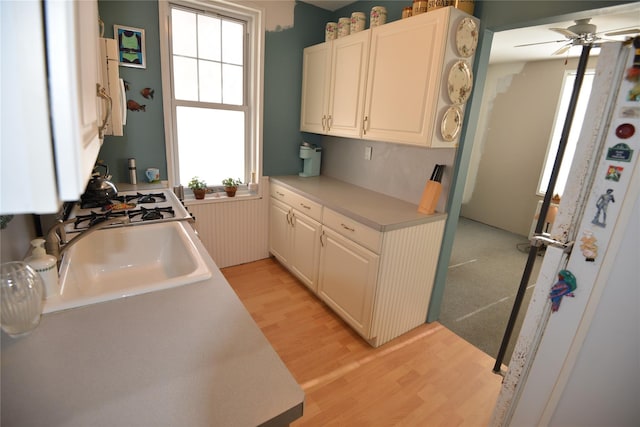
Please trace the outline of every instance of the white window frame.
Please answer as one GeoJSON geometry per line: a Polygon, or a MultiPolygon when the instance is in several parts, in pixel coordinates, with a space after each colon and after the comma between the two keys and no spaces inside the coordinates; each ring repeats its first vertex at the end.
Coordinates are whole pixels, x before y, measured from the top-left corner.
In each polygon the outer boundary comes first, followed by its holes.
{"type": "Polygon", "coordinates": [[[246,96],[248,105],[251,105],[247,133],[249,140],[250,152],[244,166],[251,174],[248,178],[256,177],[254,182],[259,183],[262,176],[263,143],[262,135],[264,65],[264,11],[241,4],[228,1],[214,0],[203,1],[199,0],[183,0],[173,1],[159,0],[159,9],[160,49],[166,154],[167,159],[168,177],[170,187],[180,185],[180,180],[178,172],[178,148],[176,134],[174,113],[172,103],[173,91],[171,77],[170,36],[170,23],[171,4],[188,8],[220,13],[233,18],[241,19],[247,22],[247,30],[249,34],[247,41],[247,62],[246,66],[247,90],[246,96]]]}
{"type": "MultiPolygon", "coordinates": [[[[569,81],[570,76],[576,76],[576,71],[570,71],[568,70],[564,73],[562,86],[558,100],[555,116],[548,143],[547,148],[536,191],[536,195],[544,197],[545,193],[544,188],[546,188],[555,160],[567,112],[569,99],[573,90],[575,78],[569,81]],[[566,104],[562,99],[566,97],[566,104]]],[[[571,130],[563,158],[562,167],[562,172],[567,172],[567,176],[559,176],[554,193],[558,193],[562,196],[568,175],[569,168],[575,152],[584,117],[589,96],[584,91],[584,83],[578,99],[578,107],[574,116],[571,130]],[[562,186],[562,190],[558,189],[562,186]]],[[[595,69],[586,69],[585,75],[595,76],[595,69]]]]}

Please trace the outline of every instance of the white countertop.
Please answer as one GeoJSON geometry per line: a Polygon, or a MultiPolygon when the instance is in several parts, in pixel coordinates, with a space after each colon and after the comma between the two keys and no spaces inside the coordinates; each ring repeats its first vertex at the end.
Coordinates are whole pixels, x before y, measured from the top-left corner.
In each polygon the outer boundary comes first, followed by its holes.
{"type": "Polygon", "coordinates": [[[395,198],[341,181],[327,176],[303,177],[293,175],[291,176],[278,176],[270,177],[270,180],[289,188],[316,202],[379,231],[387,231],[445,219],[447,214],[437,212],[428,216],[417,211],[418,206],[399,199],[395,198]]]}
{"type": "MultiPolygon", "coordinates": [[[[223,426],[287,425],[302,415],[304,394],[208,255],[206,259],[213,274],[212,279],[175,288],[44,315],[39,326],[26,337],[12,339],[2,332],[1,379],[1,424],[8,426],[223,426]]],[[[198,241],[200,250],[207,253],[198,241]]]]}

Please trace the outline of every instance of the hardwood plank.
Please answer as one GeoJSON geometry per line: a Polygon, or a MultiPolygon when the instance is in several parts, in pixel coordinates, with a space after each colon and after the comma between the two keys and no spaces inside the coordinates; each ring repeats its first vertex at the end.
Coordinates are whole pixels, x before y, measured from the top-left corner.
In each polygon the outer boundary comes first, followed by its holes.
{"type": "Polygon", "coordinates": [[[247,309],[306,394],[304,415],[292,426],[484,426],[488,424],[503,379],[492,372],[494,360],[438,323],[425,324],[378,348],[372,348],[300,282],[272,258],[222,269],[223,273],[247,309]]]}

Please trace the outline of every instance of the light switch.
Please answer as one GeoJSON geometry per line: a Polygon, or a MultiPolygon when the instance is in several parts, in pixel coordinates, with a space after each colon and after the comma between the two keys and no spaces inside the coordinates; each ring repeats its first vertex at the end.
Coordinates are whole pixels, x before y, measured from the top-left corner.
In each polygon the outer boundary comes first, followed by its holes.
{"type": "Polygon", "coordinates": [[[372,148],[373,147],[367,146],[365,148],[365,154],[364,159],[367,160],[371,160],[372,156],[372,148]]]}

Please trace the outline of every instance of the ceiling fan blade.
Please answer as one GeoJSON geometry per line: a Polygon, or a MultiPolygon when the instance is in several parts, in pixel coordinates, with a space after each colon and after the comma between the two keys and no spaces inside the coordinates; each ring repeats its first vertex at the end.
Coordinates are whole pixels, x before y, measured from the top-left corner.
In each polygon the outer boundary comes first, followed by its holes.
{"type": "Polygon", "coordinates": [[[557,32],[563,35],[568,38],[574,38],[579,37],[579,35],[565,28],[549,28],[549,30],[557,32]]]}
{"type": "Polygon", "coordinates": [[[521,47],[538,45],[554,43],[566,42],[567,40],[564,39],[562,40],[548,41],[544,42],[540,42],[525,44],[517,45],[513,47],[521,47]]]}
{"type": "Polygon", "coordinates": [[[640,29],[638,28],[629,28],[631,29],[619,30],[610,32],[603,34],[606,36],[614,36],[625,35],[640,34],[640,29]]]}
{"type": "Polygon", "coordinates": [[[560,55],[568,51],[572,46],[572,44],[568,44],[564,46],[552,53],[552,55],[560,55]]]}

